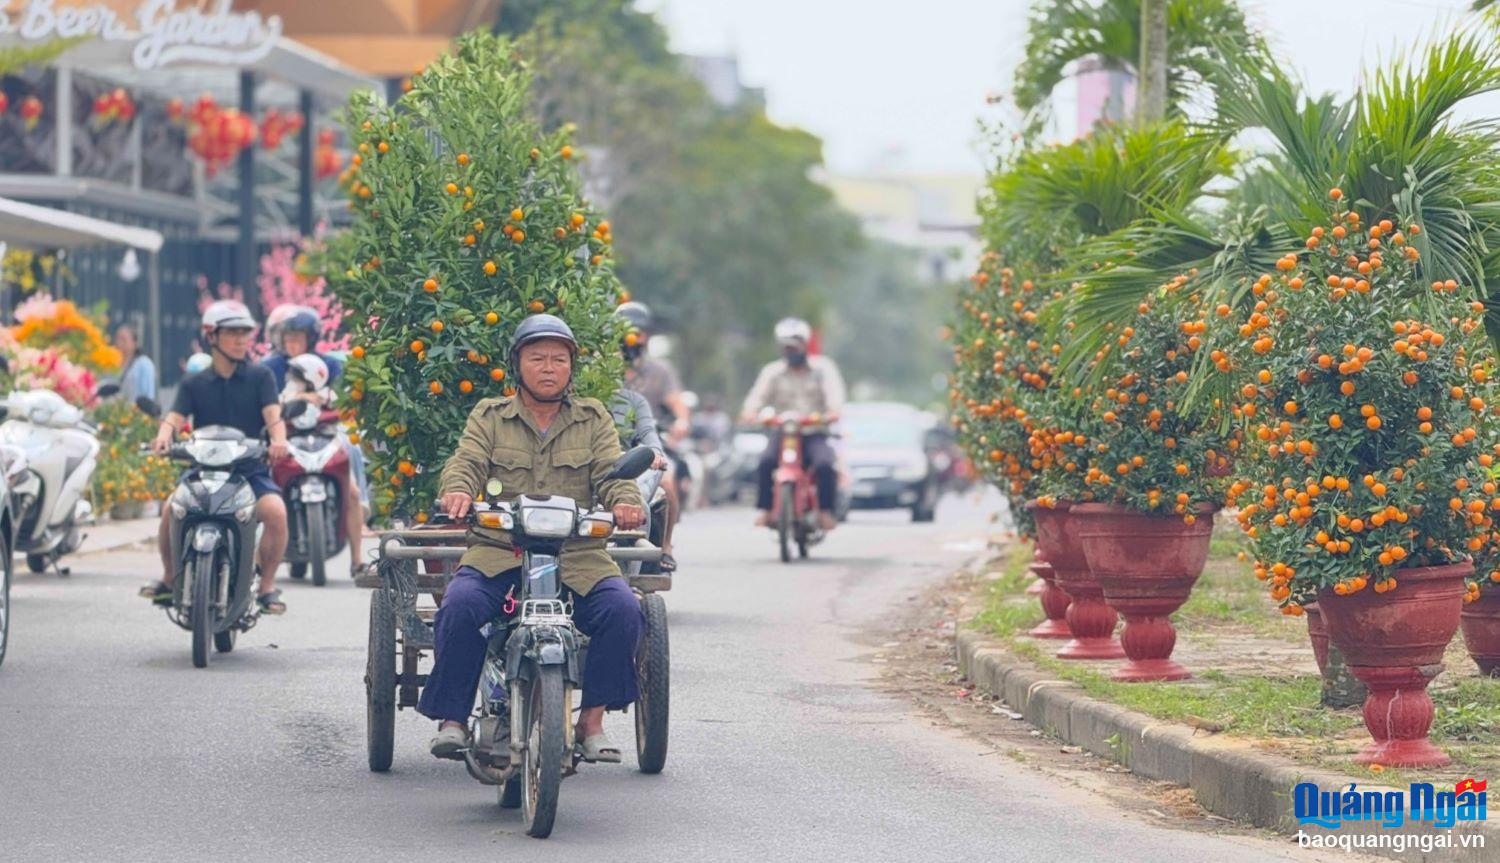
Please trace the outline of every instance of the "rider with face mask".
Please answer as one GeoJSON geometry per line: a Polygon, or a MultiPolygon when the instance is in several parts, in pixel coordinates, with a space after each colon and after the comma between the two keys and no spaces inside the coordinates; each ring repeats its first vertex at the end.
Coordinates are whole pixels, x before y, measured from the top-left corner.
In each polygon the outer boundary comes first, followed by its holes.
{"type": "MultiPolygon", "coordinates": [[[[754,423],[766,407],[777,413],[820,414],[825,422],[833,422],[842,410],[846,399],[844,381],[836,364],[827,356],[809,356],[811,329],[807,321],[787,317],[776,324],[774,332],[783,358],[767,365],[761,370],[746,399],[742,412],[742,422],[754,423]]],[[[813,473],[818,492],[820,527],[829,531],[838,523],[834,513],[837,489],[836,457],[826,434],[812,434],[803,438],[803,457],[813,473]]],[[[773,476],[781,448],[779,435],[773,435],[758,466],[757,525],[763,526],[769,523],[773,492],[773,476]]]]}

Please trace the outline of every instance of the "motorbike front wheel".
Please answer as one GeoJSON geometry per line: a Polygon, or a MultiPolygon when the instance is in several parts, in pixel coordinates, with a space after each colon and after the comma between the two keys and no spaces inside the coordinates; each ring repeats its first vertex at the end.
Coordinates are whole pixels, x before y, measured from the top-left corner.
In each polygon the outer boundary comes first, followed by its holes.
{"type": "Polygon", "coordinates": [[[526,707],[527,722],[525,731],[527,742],[523,760],[522,816],[526,834],[535,838],[547,838],[553,830],[565,761],[567,757],[565,725],[569,720],[564,701],[563,669],[556,665],[540,666],[530,684],[526,707]]]}
{"type": "Polygon", "coordinates": [[[43,573],[49,568],[51,561],[49,556],[40,554],[29,554],[25,557],[29,571],[37,575],[43,573]]]}
{"type": "Polygon", "coordinates": [[[795,486],[791,483],[784,483],[779,490],[779,510],[778,527],[780,556],[783,563],[789,563],[792,558],[792,546],[795,539],[795,486]]]}
{"type": "Polygon", "coordinates": [[[190,600],[191,604],[190,614],[192,637],[192,655],[193,665],[198,668],[207,667],[209,659],[209,647],[212,640],[214,627],[213,601],[214,591],[214,552],[195,554],[193,563],[190,600]]]}
{"type": "Polygon", "coordinates": [[[311,572],[311,583],[319,587],[326,585],[326,561],[328,541],[325,518],[322,504],[309,504],[306,510],[308,561],[311,572]]]}

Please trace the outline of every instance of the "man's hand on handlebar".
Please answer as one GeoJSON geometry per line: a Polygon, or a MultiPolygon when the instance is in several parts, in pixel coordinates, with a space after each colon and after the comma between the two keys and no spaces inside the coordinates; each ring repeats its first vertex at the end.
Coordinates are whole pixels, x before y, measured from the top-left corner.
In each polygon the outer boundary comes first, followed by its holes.
{"type": "Polygon", "coordinates": [[[472,495],[462,492],[451,492],[442,496],[440,503],[441,510],[451,519],[458,520],[465,518],[468,514],[473,501],[472,495]]]}
{"type": "Polygon", "coordinates": [[[654,460],[651,465],[650,469],[655,470],[661,470],[667,468],[669,463],[665,454],[657,450],[654,460]]]}
{"type": "Polygon", "coordinates": [[[612,510],[617,528],[623,530],[633,530],[643,525],[645,521],[645,513],[643,507],[629,504],[615,505],[612,510]]]}

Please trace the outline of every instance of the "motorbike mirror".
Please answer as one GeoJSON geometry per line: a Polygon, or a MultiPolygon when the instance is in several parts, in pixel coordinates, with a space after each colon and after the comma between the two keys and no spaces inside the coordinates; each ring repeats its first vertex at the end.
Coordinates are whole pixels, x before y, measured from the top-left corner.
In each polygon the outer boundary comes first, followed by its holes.
{"type": "Polygon", "coordinates": [[[295,419],[307,412],[311,406],[307,401],[300,399],[292,401],[283,408],[284,419],[291,420],[295,419]]]}
{"type": "Polygon", "coordinates": [[[614,480],[619,479],[635,479],[648,470],[655,460],[656,453],[652,448],[643,446],[633,448],[616,461],[606,479],[614,480]]]}
{"type": "Polygon", "coordinates": [[[101,399],[109,398],[119,393],[121,388],[119,384],[114,382],[101,384],[97,389],[96,394],[101,399]]]}
{"type": "Polygon", "coordinates": [[[159,417],[161,413],[161,409],[157,402],[149,397],[145,396],[141,396],[136,399],[135,404],[138,409],[148,416],[155,418],[159,417]]]}

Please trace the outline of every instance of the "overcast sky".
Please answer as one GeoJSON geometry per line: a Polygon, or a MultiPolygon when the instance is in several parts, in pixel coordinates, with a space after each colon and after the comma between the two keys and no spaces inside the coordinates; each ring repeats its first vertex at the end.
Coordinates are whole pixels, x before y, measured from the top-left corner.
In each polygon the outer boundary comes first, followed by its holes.
{"type": "MultiPolygon", "coordinates": [[[[659,12],[671,32],[675,50],[696,54],[737,53],[746,84],[766,87],[770,112],[776,121],[809,129],[825,139],[827,160],[836,172],[858,172],[875,169],[978,172],[983,167],[975,124],[983,114],[998,119],[1000,109],[985,107],[986,95],[1006,93],[1020,52],[1029,0],[790,0],[638,0],[641,8],[659,12]]],[[[1245,0],[1242,5],[1314,91],[1351,91],[1360,68],[1456,21],[1469,0],[1245,0]]],[[[1496,115],[1497,100],[1469,111],[1496,115]]]]}

